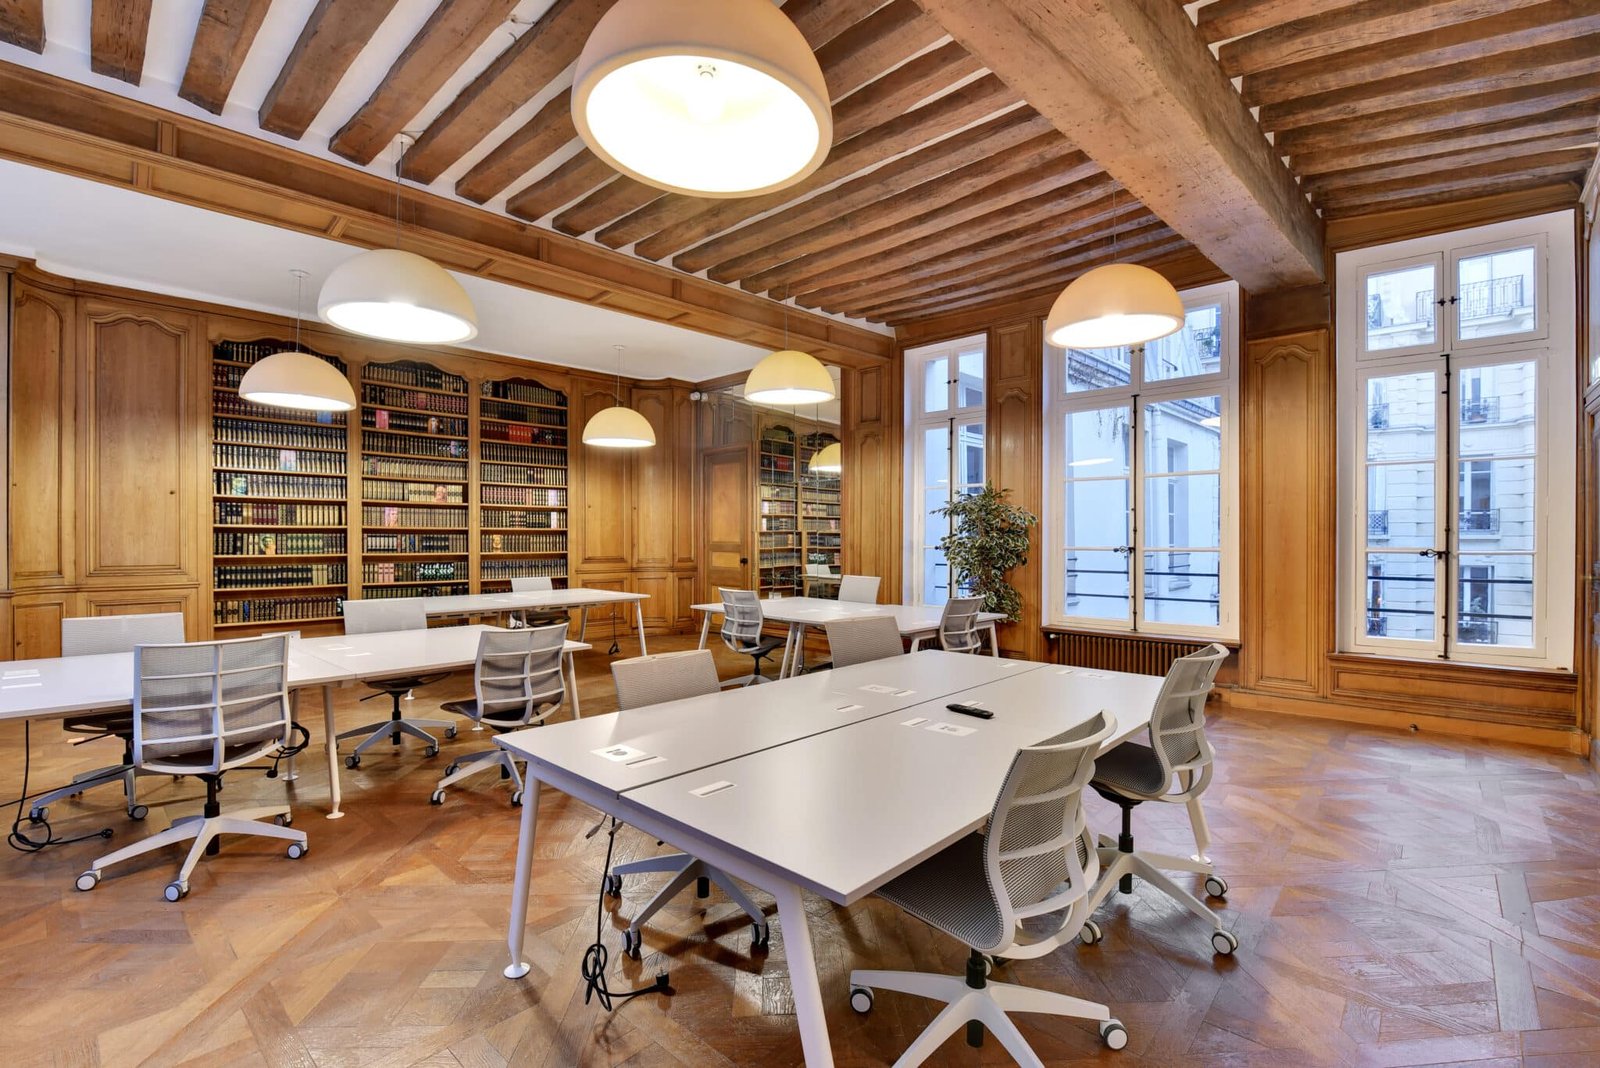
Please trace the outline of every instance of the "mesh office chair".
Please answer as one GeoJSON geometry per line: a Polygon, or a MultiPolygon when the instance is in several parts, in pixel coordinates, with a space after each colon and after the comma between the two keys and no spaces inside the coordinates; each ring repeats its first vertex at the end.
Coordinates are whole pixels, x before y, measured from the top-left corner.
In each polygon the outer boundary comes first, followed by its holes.
{"type": "Polygon", "coordinates": [[[876,892],[917,918],[965,943],[971,951],[965,977],[869,970],[851,971],[851,1005],[859,1012],[871,1011],[875,988],[909,993],[947,1004],[896,1062],[897,1068],[920,1064],[965,1023],[968,1045],[980,1046],[984,1029],[992,1031],[1019,1065],[1044,1067],[1008,1015],[1013,1012],[1043,1013],[1098,1021],[1101,1037],[1112,1050],[1125,1047],[1128,1034],[1105,1006],[1053,992],[988,981],[991,960],[1041,957],[1074,938],[1090,913],[1089,893],[1100,868],[1082,806],[1082,792],[1093,772],[1096,751],[1113,730],[1113,719],[1102,711],[1087,722],[1042,743],[1018,750],[992,808],[986,831],[971,834],[884,885],[876,892]],[[1023,920],[1060,913],[1060,923],[1045,933],[1035,924],[1024,930],[1023,920]]]}
{"type": "MultiPolygon", "coordinates": [[[[566,628],[564,624],[507,631],[482,631],[474,668],[474,698],[444,703],[441,709],[464,716],[501,734],[545,721],[561,707],[567,689],[562,665],[566,628]]],[[[445,787],[492,767],[501,768],[501,777],[513,780],[512,806],[520,806],[525,785],[510,752],[496,745],[490,749],[455,758],[429,798],[433,804],[443,804],[445,787]]]]}
{"type": "MultiPolygon", "coordinates": [[[[512,618],[521,626],[534,627],[558,624],[566,625],[570,622],[567,612],[557,609],[519,609],[512,613],[512,618]]],[[[512,593],[532,592],[548,592],[554,589],[552,578],[547,577],[515,577],[510,580],[512,593]]]]}
{"type": "Polygon", "coordinates": [[[253,835],[289,840],[288,857],[298,859],[307,852],[306,833],[292,828],[288,805],[257,807],[222,816],[217,798],[223,773],[283,749],[290,743],[291,721],[287,689],[287,637],[281,636],[167,645],[141,645],[135,649],[134,762],[139,768],[160,774],[197,776],[207,785],[203,815],[183,817],[166,830],[100,858],[75,881],[79,891],[93,890],[109,866],[172,844],[194,841],[174,880],[165,887],[165,899],[175,902],[189,893],[189,877],[203,855],[216,852],[219,834],[253,835]],[[259,821],[276,817],[276,825],[259,821]]]}
{"type": "MultiPolygon", "coordinates": [[[[614,898],[621,895],[621,879],[627,875],[666,872],[672,877],[632,919],[623,936],[624,951],[637,959],[642,951],[641,926],[693,881],[699,898],[708,898],[710,884],[714,883],[753,920],[753,948],[765,949],[769,942],[769,927],[764,913],[731,877],[689,855],[679,853],[616,865],[606,876],[606,889],[614,898]]],[[[638,657],[613,662],[612,669],[620,710],[627,710],[681,699],[718,693],[721,686],[710,650],[691,651],[638,657]]]]}
{"type": "Polygon", "coordinates": [[[881,578],[874,576],[845,575],[841,577],[837,597],[840,602],[877,603],[881,578]]]}
{"type": "Polygon", "coordinates": [[[898,622],[892,616],[870,616],[860,618],[829,621],[825,626],[832,666],[840,667],[902,655],[904,650],[898,622]]]}
{"type": "Polygon", "coordinates": [[[982,639],[977,616],[984,608],[984,599],[980,597],[954,597],[947,602],[942,613],[938,635],[939,646],[946,651],[962,653],[975,653],[981,651],[982,639]]]}
{"type": "MultiPolygon", "coordinates": [[[[457,731],[453,723],[442,720],[408,718],[402,714],[401,699],[413,689],[447,678],[449,672],[427,675],[404,676],[367,681],[366,685],[378,692],[360,699],[364,701],[387,695],[392,699],[391,718],[339,733],[336,742],[358,737],[363,739],[343,763],[353,769],[360,766],[361,755],[385,737],[398,747],[404,734],[425,741],[424,755],[434,757],[439,751],[439,742],[428,729],[444,729],[447,738],[455,738],[457,731]]],[[[422,598],[386,598],[370,600],[347,600],[344,604],[344,630],[346,634],[363,634],[427,629],[427,620],[422,598]]]]}
{"type": "Polygon", "coordinates": [[[719,588],[723,606],[724,620],[720,635],[726,646],[736,652],[753,657],[753,674],[726,681],[722,686],[745,685],[767,681],[761,672],[762,660],[786,645],[784,638],[763,635],[763,616],[759,599],[754,591],[719,588]]]}
{"type": "MultiPolygon", "coordinates": [[[[1238,940],[1207,905],[1169,878],[1161,869],[1204,874],[1206,894],[1219,898],[1226,895],[1227,885],[1207,855],[1209,833],[1199,799],[1211,780],[1214,752],[1204,735],[1204,706],[1220,664],[1229,652],[1224,646],[1214,644],[1173,662],[1157,697],[1150,723],[1150,746],[1126,741],[1100,757],[1092,784],[1095,791],[1121,808],[1121,833],[1114,846],[1109,836],[1100,837],[1098,853],[1107,873],[1091,899],[1091,907],[1099,906],[1114,885],[1131,894],[1135,875],[1154,886],[1212,925],[1211,946],[1217,954],[1230,955],[1238,946],[1238,940]],[[1186,804],[1197,848],[1195,857],[1185,858],[1135,850],[1131,823],[1132,809],[1144,801],[1186,804]]],[[[1085,945],[1100,941],[1103,932],[1097,923],[1089,919],[1080,936],[1085,945]]]]}
{"type": "MultiPolygon", "coordinates": [[[[123,742],[122,762],[75,775],[68,785],[35,797],[29,809],[30,822],[39,823],[48,817],[48,806],[62,799],[76,796],[95,787],[121,783],[124,789],[126,813],[130,819],[141,820],[148,814],[147,806],[136,802],[137,767],[133,758],[133,717],[131,712],[77,714],[63,720],[63,730],[82,737],[73,744],[115,737],[123,742]]],[[[181,612],[68,618],[61,621],[61,656],[66,657],[129,652],[139,644],[180,643],[184,641],[184,620],[181,612]]]]}

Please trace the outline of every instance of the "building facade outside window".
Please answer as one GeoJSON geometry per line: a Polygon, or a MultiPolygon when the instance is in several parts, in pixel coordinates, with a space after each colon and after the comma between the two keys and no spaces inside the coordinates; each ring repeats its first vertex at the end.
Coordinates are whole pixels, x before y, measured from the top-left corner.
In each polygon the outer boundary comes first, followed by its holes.
{"type": "Polygon", "coordinates": [[[952,496],[983,489],[986,467],[985,382],[986,337],[978,335],[906,351],[905,358],[907,409],[906,460],[906,508],[908,539],[903,571],[912,603],[943,605],[952,594],[949,565],[938,545],[949,529],[948,520],[934,513],[948,503],[952,496]]]}
{"type": "Polygon", "coordinates": [[[1563,563],[1573,558],[1576,338],[1572,220],[1570,213],[1555,214],[1341,254],[1337,259],[1341,529],[1340,645],[1345,651],[1563,669],[1571,667],[1574,601],[1563,563]]]}
{"type": "Polygon", "coordinates": [[[1046,348],[1051,405],[1046,427],[1048,514],[1044,539],[1047,618],[1051,624],[1096,629],[1230,639],[1237,638],[1238,558],[1236,422],[1239,319],[1237,285],[1226,283],[1185,292],[1186,325],[1179,333],[1134,349],[1088,350],[1046,348]]]}

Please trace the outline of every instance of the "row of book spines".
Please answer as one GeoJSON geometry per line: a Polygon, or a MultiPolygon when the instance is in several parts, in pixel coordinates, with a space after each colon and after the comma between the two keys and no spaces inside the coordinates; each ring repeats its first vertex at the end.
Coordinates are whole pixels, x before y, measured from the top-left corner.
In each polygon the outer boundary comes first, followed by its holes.
{"type": "Polygon", "coordinates": [[[565,507],[567,503],[567,493],[565,488],[529,488],[492,485],[481,485],[480,490],[480,500],[482,504],[499,505],[541,505],[549,507],[565,507]]]}
{"type": "Polygon", "coordinates": [[[451,458],[464,459],[467,455],[467,443],[461,440],[441,438],[437,440],[378,432],[364,431],[362,435],[362,445],[365,450],[425,458],[451,458]]]}
{"type": "Polygon", "coordinates": [[[470,578],[467,562],[449,562],[427,561],[423,562],[388,562],[364,564],[362,568],[363,582],[369,584],[386,584],[400,582],[438,582],[461,581],[470,578]]]}
{"type": "Polygon", "coordinates": [[[560,558],[545,560],[501,560],[483,561],[481,568],[482,579],[493,581],[529,577],[547,577],[554,578],[566,576],[566,561],[560,558]]]}
{"type": "Polygon", "coordinates": [[[400,430],[416,433],[434,434],[464,438],[468,433],[467,419],[448,416],[425,415],[409,412],[393,411],[383,408],[366,408],[362,410],[361,421],[362,427],[383,430],[400,430]]]}
{"type": "Polygon", "coordinates": [[[528,529],[540,529],[563,528],[565,524],[566,512],[492,510],[485,508],[480,514],[480,522],[482,526],[528,529]]]}
{"type": "Polygon", "coordinates": [[[400,459],[368,456],[361,461],[362,474],[406,479],[435,480],[466,482],[468,475],[466,462],[454,462],[400,459]]]}
{"type": "Polygon", "coordinates": [[[515,552],[545,553],[550,552],[565,552],[568,545],[565,532],[546,534],[485,534],[481,536],[481,551],[488,553],[515,552]]]}
{"type": "Polygon", "coordinates": [[[444,583],[428,586],[374,584],[362,588],[363,599],[383,599],[413,597],[456,596],[468,594],[471,586],[465,582],[458,583],[444,583]]]}
{"type": "Polygon", "coordinates": [[[565,409],[567,405],[567,399],[564,394],[544,387],[522,383],[499,381],[484,381],[481,386],[481,395],[485,398],[503,400],[565,409]]]}
{"type": "Polygon", "coordinates": [[[564,468],[567,462],[566,450],[547,447],[534,447],[519,445],[511,445],[487,441],[480,444],[480,457],[487,461],[498,461],[515,464],[525,464],[546,465],[553,468],[564,468]]]}
{"type": "Polygon", "coordinates": [[[387,506],[362,507],[362,524],[368,527],[398,526],[432,528],[461,528],[467,526],[467,514],[465,509],[430,509],[387,506]]]}
{"type": "Polygon", "coordinates": [[[342,533],[249,533],[216,531],[213,535],[215,556],[255,556],[326,554],[342,553],[346,551],[346,535],[342,533]]]}
{"type": "MultiPolygon", "coordinates": [[[[213,392],[212,404],[214,416],[246,415],[270,418],[282,418],[282,410],[254,403],[230,393],[213,392]]],[[[310,422],[341,427],[345,425],[344,413],[326,412],[299,412],[303,419],[285,419],[286,422],[310,422]]]]}
{"type": "Polygon", "coordinates": [[[346,457],[343,453],[313,451],[303,452],[294,448],[278,448],[225,444],[213,444],[213,467],[265,471],[344,475],[346,468],[346,457]]]}
{"type": "Polygon", "coordinates": [[[217,443],[296,448],[312,448],[342,450],[346,449],[346,432],[341,428],[292,425],[220,417],[213,419],[213,438],[217,443]]]}
{"type": "Polygon", "coordinates": [[[213,585],[216,589],[264,587],[271,586],[319,586],[342,585],[346,582],[347,566],[343,563],[260,566],[219,566],[214,568],[213,585]]]}
{"type": "Polygon", "coordinates": [[[427,412],[449,415],[464,416],[468,414],[469,401],[465,395],[450,395],[406,389],[398,387],[363,383],[361,395],[362,403],[376,406],[418,409],[427,412]]]}
{"type": "Polygon", "coordinates": [[[290,350],[305,352],[327,362],[343,374],[347,369],[345,364],[337,359],[297,345],[291,340],[279,340],[266,339],[253,341],[220,341],[213,347],[213,359],[233,363],[251,365],[274,354],[290,350]]]}
{"type": "Polygon", "coordinates": [[[298,526],[334,527],[346,525],[346,510],[344,504],[286,504],[267,502],[214,502],[214,524],[219,525],[298,526]]]}
{"type": "Polygon", "coordinates": [[[367,364],[362,370],[362,381],[392,385],[411,386],[448,392],[465,394],[469,388],[465,377],[441,371],[435,368],[413,364],[367,364]]]}
{"type": "Polygon", "coordinates": [[[344,479],[321,478],[313,476],[214,472],[214,493],[220,496],[233,496],[341,499],[347,494],[344,479]]]}
{"type": "Polygon", "coordinates": [[[467,534],[372,534],[363,535],[364,552],[406,553],[417,554],[433,553],[463,554],[467,552],[467,534]]]}
{"type": "Polygon", "coordinates": [[[568,425],[568,414],[565,407],[541,407],[497,400],[484,399],[479,402],[479,413],[483,418],[523,423],[530,423],[563,427],[568,425]]]}
{"type": "Polygon", "coordinates": [[[344,597],[317,597],[219,598],[214,601],[214,623],[229,624],[259,622],[287,622],[328,618],[342,615],[344,597]]]}
{"type": "Polygon", "coordinates": [[[465,504],[464,486],[454,483],[428,483],[362,480],[362,495],[364,499],[371,500],[420,503],[465,504]]]}
{"type": "Polygon", "coordinates": [[[558,487],[565,487],[567,483],[566,470],[557,468],[537,468],[488,463],[481,463],[480,468],[480,476],[483,481],[499,483],[515,483],[533,486],[558,487]]]}
{"type": "Polygon", "coordinates": [[[507,423],[484,420],[480,423],[479,438],[484,441],[529,445],[558,446],[567,446],[567,430],[538,427],[517,423],[507,423]]]}

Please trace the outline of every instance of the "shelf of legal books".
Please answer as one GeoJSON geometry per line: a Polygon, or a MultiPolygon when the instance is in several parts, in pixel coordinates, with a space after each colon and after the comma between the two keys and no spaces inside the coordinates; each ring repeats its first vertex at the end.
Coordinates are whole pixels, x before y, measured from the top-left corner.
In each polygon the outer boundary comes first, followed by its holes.
{"type": "Polygon", "coordinates": [[[569,414],[567,395],[532,379],[516,378],[482,382],[478,402],[479,461],[478,465],[479,579],[482,592],[507,590],[513,578],[546,577],[558,588],[566,586],[567,564],[569,414]]]}

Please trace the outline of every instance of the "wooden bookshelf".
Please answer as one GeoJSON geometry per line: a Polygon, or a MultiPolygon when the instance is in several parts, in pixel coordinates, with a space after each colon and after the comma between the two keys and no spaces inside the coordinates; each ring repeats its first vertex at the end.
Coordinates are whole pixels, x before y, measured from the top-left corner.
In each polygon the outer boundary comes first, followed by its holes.
{"type": "Polygon", "coordinates": [[[813,474],[809,469],[810,459],[825,447],[840,440],[833,433],[814,431],[803,435],[799,448],[800,522],[805,566],[804,587],[806,596],[836,598],[842,569],[841,491],[839,474],[813,474]],[[825,566],[829,573],[825,576],[813,573],[825,566]]]}
{"type": "Polygon", "coordinates": [[[478,402],[478,569],[481,592],[509,590],[512,577],[549,577],[556,588],[566,588],[568,573],[568,470],[569,412],[567,395],[531,379],[515,378],[482,382],[478,402]]]}
{"type": "MultiPolygon", "coordinates": [[[[272,627],[337,621],[348,592],[348,439],[343,413],[296,413],[249,403],[238,396],[238,383],[253,363],[292,346],[283,339],[216,342],[212,355],[212,555],[213,625],[220,635],[235,636],[272,627]]],[[[332,356],[313,353],[345,374],[347,366],[332,356]]]]}
{"type": "Polygon", "coordinates": [[[764,427],[758,441],[757,527],[758,587],[761,595],[799,596],[803,589],[803,549],[798,519],[799,487],[797,477],[798,441],[795,431],[787,425],[773,424],[764,427]]]}
{"type": "Polygon", "coordinates": [[[409,361],[367,364],[362,368],[360,398],[361,441],[359,513],[361,537],[359,588],[362,599],[465,594],[471,592],[469,527],[471,429],[467,380],[426,363],[409,361]]]}

